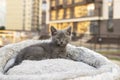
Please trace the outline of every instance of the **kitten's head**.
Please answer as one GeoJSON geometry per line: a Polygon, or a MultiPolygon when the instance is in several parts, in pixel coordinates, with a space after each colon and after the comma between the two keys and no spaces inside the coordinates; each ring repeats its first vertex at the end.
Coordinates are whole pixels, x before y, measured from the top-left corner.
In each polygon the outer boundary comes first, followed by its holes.
{"type": "Polygon", "coordinates": [[[51,30],[52,40],[57,46],[64,47],[65,46],[70,42],[71,38],[71,27],[69,27],[63,30],[58,30],[52,26],[51,25],[51,30]]]}

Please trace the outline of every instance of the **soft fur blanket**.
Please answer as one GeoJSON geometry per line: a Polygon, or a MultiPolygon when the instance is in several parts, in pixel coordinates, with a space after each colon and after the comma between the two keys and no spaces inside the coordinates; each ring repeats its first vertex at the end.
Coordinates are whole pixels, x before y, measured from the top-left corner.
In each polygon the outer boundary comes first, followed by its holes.
{"type": "Polygon", "coordinates": [[[83,47],[77,47],[69,44],[67,47],[67,53],[68,53],[70,58],[74,60],[60,59],[50,59],[38,61],[33,61],[27,60],[23,61],[20,65],[16,66],[9,70],[7,74],[3,74],[5,68],[8,68],[13,62],[14,64],[14,60],[19,51],[25,47],[29,46],[33,44],[41,43],[45,42],[49,42],[49,40],[40,41],[38,40],[27,40],[25,41],[13,44],[8,45],[4,47],[0,48],[0,80],[119,80],[120,78],[120,68],[115,64],[110,61],[105,57],[87,48],[83,47]]]}

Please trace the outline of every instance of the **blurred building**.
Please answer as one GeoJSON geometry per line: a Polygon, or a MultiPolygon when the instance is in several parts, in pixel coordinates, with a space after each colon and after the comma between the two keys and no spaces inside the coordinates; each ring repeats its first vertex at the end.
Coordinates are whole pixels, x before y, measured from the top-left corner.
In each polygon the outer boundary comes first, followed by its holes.
{"type": "MultiPolygon", "coordinates": [[[[22,0],[22,2],[23,2],[21,6],[22,6],[23,13],[21,14],[23,19],[22,31],[23,30],[31,31],[30,30],[35,26],[32,26],[32,22],[33,22],[35,21],[31,19],[34,17],[32,11],[34,10],[33,7],[34,6],[33,2],[34,4],[33,0],[22,0]]],[[[18,3],[18,5],[19,5],[19,4],[18,3]]]]}
{"type": "Polygon", "coordinates": [[[49,25],[49,26],[53,25],[54,26],[58,29],[62,29],[70,25],[71,26],[73,26],[73,33],[78,34],[95,34],[99,37],[108,37],[106,36],[115,37],[114,35],[120,35],[120,29],[119,25],[120,21],[120,10],[117,9],[120,9],[120,0],[47,0],[48,7],[47,12],[47,22],[49,25]]]}
{"type": "MultiPolygon", "coordinates": [[[[96,19],[98,22],[100,16],[101,17],[102,15],[102,8],[103,4],[102,0],[48,0],[49,8],[50,12],[49,13],[49,18],[48,20],[50,21],[48,21],[50,25],[56,26],[56,28],[61,29],[62,29],[68,26],[68,25],[73,26],[73,32],[77,34],[85,34],[83,33],[89,34],[91,32],[90,29],[91,31],[90,27],[91,23],[95,23],[96,19]]],[[[96,31],[97,29],[96,33],[98,30],[98,27],[96,27],[96,31]]],[[[104,14],[103,17],[105,17],[104,14]]]]}
{"type": "MultiPolygon", "coordinates": [[[[6,18],[6,23],[5,25],[7,30],[22,30],[29,31],[33,30],[31,31],[35,31],[39,29],[40,29],[42,22],[42,17],[43,19],[42,14],[42,6],[45,0],[18,0],[20,1],[16,0],[6,0],[6,6],[7,10],[5,11],[7,11],[6,18]]],[[[46,14],[45,15],[46,17],[46,14]]]]}
{"type": "Polygon", "coordinates": [[[39,0],[41,1],[41,5],[40,16],[40,22],[39,20],[40,24],[39,31],[40,29],[41,34],[48,34],[48,27],[46,21],[46,15],[47,5],[46,1],[48,0],[39,0]]]}
{"type": "Polygon", "coordinates": [[[120,0],[108,0],[110,1],[108,5],[108,19],[104,21],[102,21],[103,25],[101,25],[101,30],[100,28],[101,34],[108,34],[108,36],[114,37],[118,37],[120,34],[120,26],[119,28],[120,22],[120,9],[119,11],[120,7],[119,4],[120,6],[120,0]]]}
{"type": "Polygon", "coordinates": [[[31,24],[32,20],[32,2],[33,4],[32,0],[18,0],[20,1],[15,0],[9,1],[11,0],[6,0],[6,10],[7,8],[6,12],[7,10],[6,15],[6,21],[5,25],[7,30],[31,30],[32,26],[31,24]]]}
{"type": "Polygon", "coordinates": [[[40,8],[40,4],[41,0],[31,0],[33,1],[32,10],[32,30],[36,30],[39,26],[39,18],[40,14],[39,16],[39,10],[42,10],[40,8]]]}
{"type": "Polygon", "coordinates": [[[7,30],[23,30],[23,1],[21,0],[11,0],[13,1],[9,0],[6,0],[6,18],[5,25],[7,30]]]}

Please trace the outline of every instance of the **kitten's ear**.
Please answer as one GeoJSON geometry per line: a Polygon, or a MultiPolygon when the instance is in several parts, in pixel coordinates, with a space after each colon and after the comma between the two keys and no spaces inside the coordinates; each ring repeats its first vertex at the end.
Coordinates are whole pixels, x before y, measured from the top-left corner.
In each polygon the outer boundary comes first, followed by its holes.
{"type": "Polygon", "coordinates": [[[57,33],[57,29],[52,26],[51,27],[51,33],[52,35],[56,35],[57,33]]]}
{"type": "Polygon", "coordinates": [[[72,27],[70,25],[66,30],[68,35],[72,35],[71,34],[72,30],[71,32],[72,27]]]}

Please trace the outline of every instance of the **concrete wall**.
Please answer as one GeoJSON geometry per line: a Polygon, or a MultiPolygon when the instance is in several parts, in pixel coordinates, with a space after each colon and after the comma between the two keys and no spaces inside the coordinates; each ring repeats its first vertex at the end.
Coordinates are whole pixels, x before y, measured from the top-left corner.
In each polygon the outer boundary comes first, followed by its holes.
{"type": "Polygon", "coordinates": [[[114,10],[113,14],[113,18],[116,19],[120,19],[120,0],[113,0],[113,10],[114,10]]]}
{"type": "Polygon", "coordinates": [[[108,0],[103,0],[103,5],[102,9],[103,7],[102,11],[103,9],[102,14],[102,18],[104,19],[108,19],[108,0]]]}
{"type": "Polygon", "coordinates": [[[100,28],[100,32],[101,36],[106,36],[104,35],[111,37],[116,37],[120,36],[120,19],[114,19],[113,22],[113,26],[114,24],[113,28],[113,32],[109,32],[107,29],[108,24],[107,26],[107,20],[105,20],[101,21],[100,28]]]}
{"type": "Polygon", "coordinates": [[[7,10],[6,15],[6,24],[5,22],[6,29],[11,30],[31,30],[32,25],[31,27],[32,22],[31,24],[32,20],[32,0],[6,0],[6,12],[7,10]]]}

